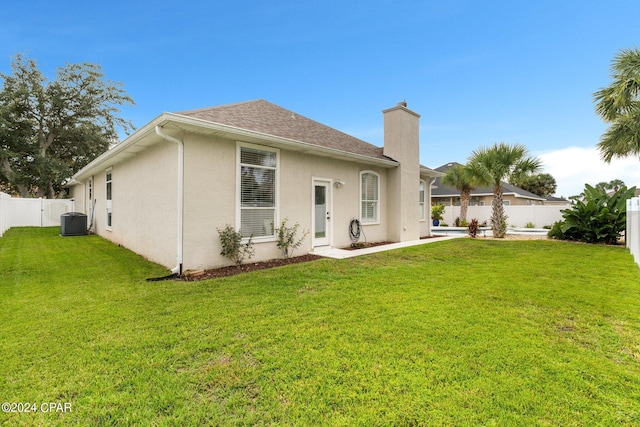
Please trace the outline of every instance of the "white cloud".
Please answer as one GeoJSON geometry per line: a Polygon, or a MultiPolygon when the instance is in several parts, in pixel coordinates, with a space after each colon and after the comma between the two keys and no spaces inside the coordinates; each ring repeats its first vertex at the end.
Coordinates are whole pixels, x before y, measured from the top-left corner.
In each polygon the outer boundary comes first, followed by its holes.
{"type": "Polygon", "coordinates": [[[557,150],[542,152],[535,154],[543,161],[543,172],[551,174],[555,178],[558,185],[556,195],[567,197],[581,193],[585,183],[592,185],[617,179],[624,181],[627,186],[640,186],[640,160],[634,157],[618,160],[614,160],[609,164],[602,161],[597,148],[569,147],[557,150]]]}

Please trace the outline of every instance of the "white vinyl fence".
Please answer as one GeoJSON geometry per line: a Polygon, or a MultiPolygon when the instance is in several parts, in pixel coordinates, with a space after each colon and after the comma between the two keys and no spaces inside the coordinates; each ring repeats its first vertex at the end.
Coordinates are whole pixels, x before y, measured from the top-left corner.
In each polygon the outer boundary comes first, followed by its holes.
{"type": "MultiPolygon", "coordinates": [[[[507,227],[524,227],[528,224],[533,224],[535,228],[542,228],[546,226],[552,226],[554,223],[563,219],[560,211],[569,208],[569,206],[547,205],[516,205],[512,206],[504,206],[505,213],[507,216],[507,227]]],[[[492,206],[468,206],[467,220],[478,219],[479,223],[490,222],[492,206]]],[[[450,226],[453,226],[456,218],[460,216],[460,206],[446,206],[443,218],[443,222],[450,226]]]]}
{"type": "Polygon", "coordinates": [[[634,258],[635,262],[640,266],[640,197],[633,197],[627,201],[627,220],[625,238],[626,244],[634,258]]]}
{"type": "Polygon", "coordinates": [[[9,207],[9,200],[12,198],[7,194],[0,192],[0,238],[4,233],[4,232],[10,228],[9,207]]]}
{"type": "Polygon", "coordinates": [[[73,211],[74,205],[73,200],[68,199],[14,198],[4,193],[0,193],[0,237],[7,230],[12,227],[27,226],[46,227],[51,226],[60,226],[60,216],[64,213],[73,211]]]}

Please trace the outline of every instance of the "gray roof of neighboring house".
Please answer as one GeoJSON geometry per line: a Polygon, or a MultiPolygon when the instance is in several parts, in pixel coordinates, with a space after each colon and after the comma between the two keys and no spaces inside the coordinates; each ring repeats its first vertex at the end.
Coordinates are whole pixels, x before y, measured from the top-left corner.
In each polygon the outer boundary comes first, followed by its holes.
{"type": "Polygon", "coordinates": [[[568,202],[570,201],[563,197],[547,196],[545,198],[546,201],[553,202],[565,202],[570,203],[568,202]]]}
{"type": "Polygon", "coordinates": [[[176,113],[177,114],[271,135],[303,142],[323,147],[384,160],[393,160],[383,154],[383,148],[371,144],[264,100],[250,101],[187,111],[176,113]]]}
{"type": "MultiPolygon", "coordinates": [[[[545,198],[510,184],[503,182],[503,194],[512,194],[519,197],[538,200],[546,200],[545,198]]],[[[435,188],[432,189],[432,197],[446,197],[459,196],[460,192],[455,188],[442,185],[441,178],[437,178],[434,184],[435,188]]],[[[478,187],[471,192],[471,196],[489,195],[493,195],[493,190],[488,187],[478,187]]],[[[446,173],[451,168],[460,164],[456,162],[452,162],[434,169],[439,172],[446,173]]]]}

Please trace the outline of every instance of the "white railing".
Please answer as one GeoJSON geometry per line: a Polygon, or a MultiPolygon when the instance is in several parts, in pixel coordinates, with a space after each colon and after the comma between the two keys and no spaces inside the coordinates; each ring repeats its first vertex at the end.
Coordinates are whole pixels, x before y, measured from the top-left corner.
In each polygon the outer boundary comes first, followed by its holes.
{"type": "Polygon", "coordinates": [[[10,207],[9,205],[11,197],[7,194],[0,192],[0,238],[4,233],[4,232],[10,228],[10,207]]]}
{"type": "MultiPolygon", "coordinates": [[[[507,227],[524,227],[532,225],[536,228],[542,228],[546,226],[552,226],[554,223],[563,219],[561,210],[571,207],[568,205],[563,206],[545,205],[514,205],[510,206],[504,206],[505,213],[507,216],[507,227]]],[[[490,221],[492,210],[492,206],[469,206],[467,213],[467,221],[476,218],[481,223],[490,221]]],[[[453,226],[456,218],[460,215],[460,206],[446,206],[442,221],[451,226],[453,226]]]]}
{"type": "Polygon", "coordinates": [[[14,198],[4,193],[0,193],[0,237],[7,230],[12,227],[27,226],[46,227],[53,226],[60,226],[60,216],[64,213],[71,212],[74,208],[74,202],[70,199],[14,198]]]}
{"type": "Polygon", "coordinates": [[[627,200],[627,220],[625,236],[626,246],[630,251],[636,263],[640,266],[640,197],[634,197],[627,200]]]}

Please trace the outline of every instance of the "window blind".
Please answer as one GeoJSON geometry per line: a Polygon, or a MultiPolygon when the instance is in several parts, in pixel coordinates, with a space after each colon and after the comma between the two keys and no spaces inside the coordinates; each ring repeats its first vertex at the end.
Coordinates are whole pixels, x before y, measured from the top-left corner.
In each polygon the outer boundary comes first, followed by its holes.
{"type": "Polygon", "coordinates": [[[275,234],[274,229],[276,209],[276,177],[277,153],[249,147],[240,147],[240,231],[243,237],[260,237],[271,236],[275,234]]]}

